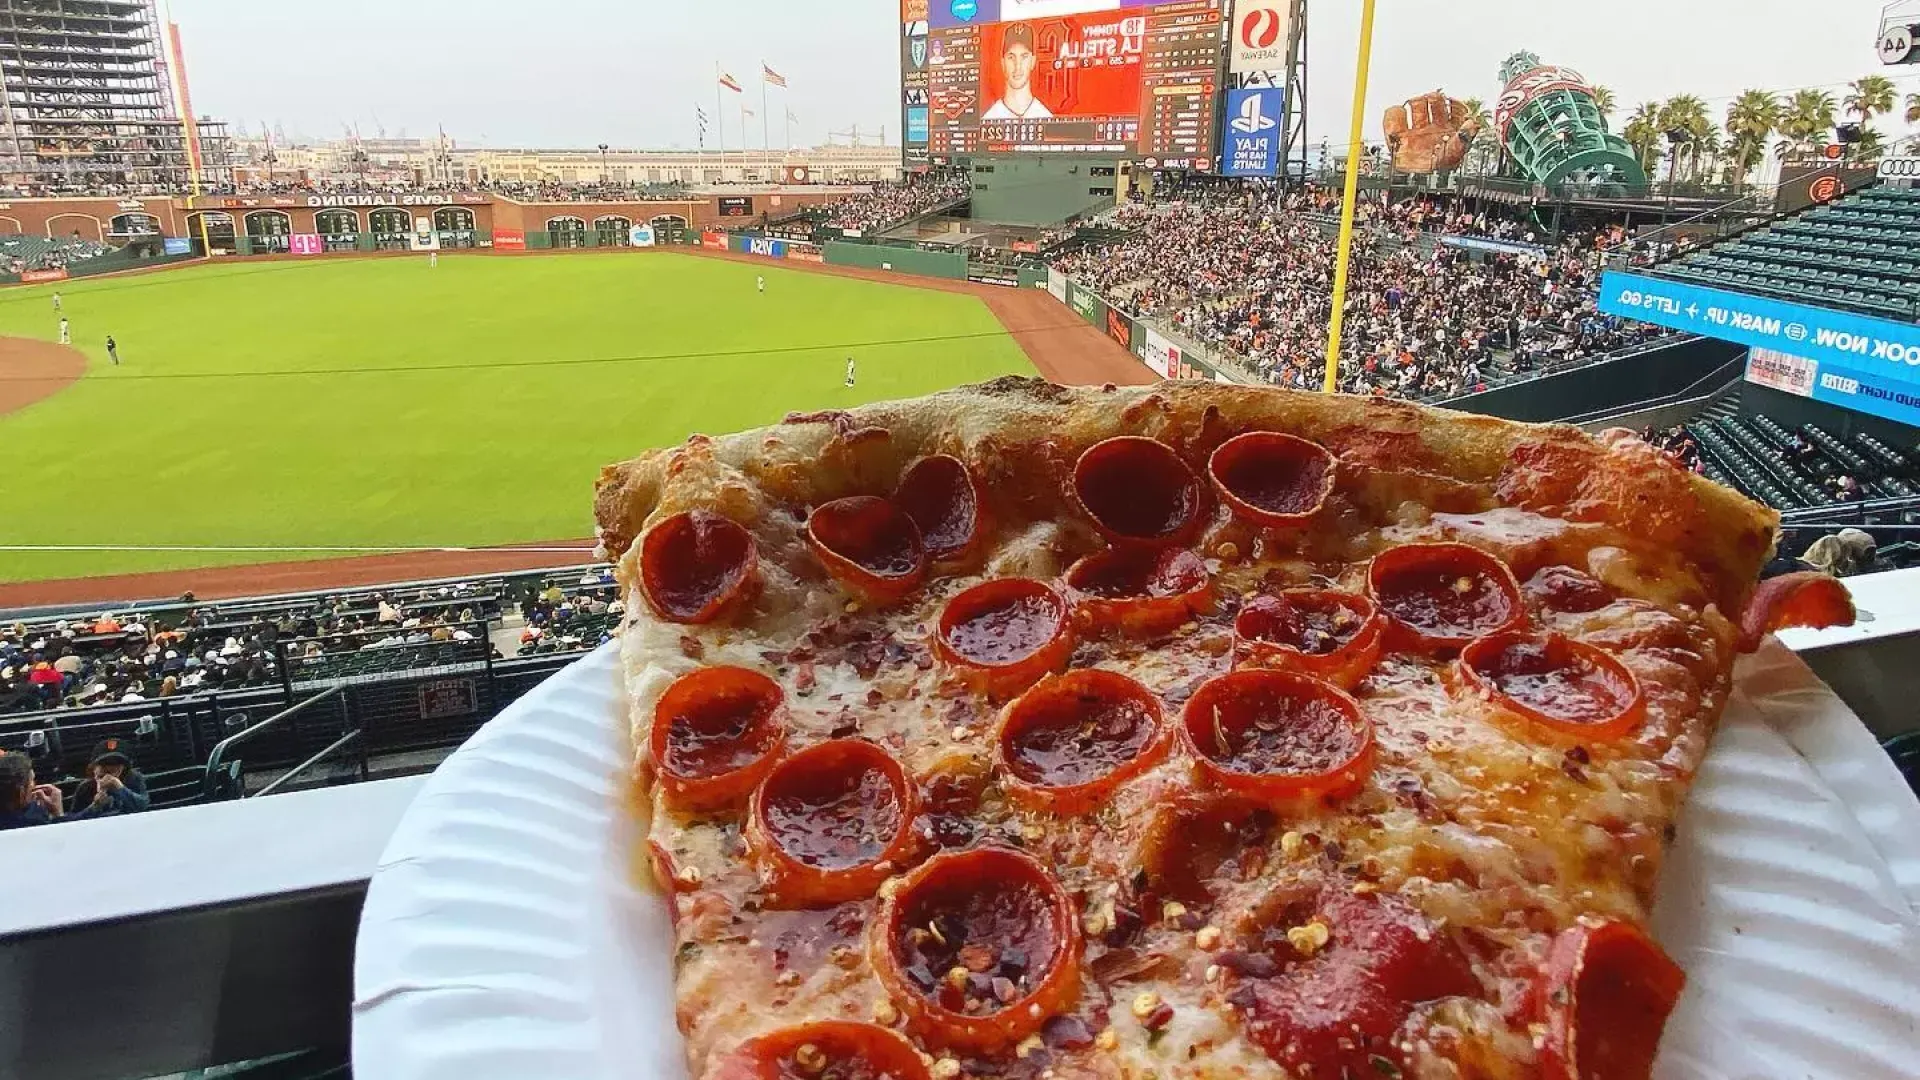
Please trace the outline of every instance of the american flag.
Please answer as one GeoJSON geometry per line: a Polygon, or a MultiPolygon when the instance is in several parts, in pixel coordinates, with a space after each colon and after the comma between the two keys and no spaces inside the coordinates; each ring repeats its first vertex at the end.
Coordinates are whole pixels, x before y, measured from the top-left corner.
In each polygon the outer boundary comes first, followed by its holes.
{"type": "Polygon", "coordinates": [[[763,62],[763,78],[766,83],[783,88],[789,86],[786,78],[773,70],[763,62]]]}
{"type": "Polygon", "coordinates": [[[743,91],[739,84],[730,74],[722,73],[719,79],[719,85],[737,93],[743,91]]]}

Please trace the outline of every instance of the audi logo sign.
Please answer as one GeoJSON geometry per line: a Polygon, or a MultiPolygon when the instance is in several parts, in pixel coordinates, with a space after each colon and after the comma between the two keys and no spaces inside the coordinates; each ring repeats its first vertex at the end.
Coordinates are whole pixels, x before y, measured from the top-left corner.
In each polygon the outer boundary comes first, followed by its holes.
{"type": "Polygon", "coordinates": [[[1882,179],[1920,179],[1920,157],[1897,157],[1884,159],[1878,165],[1877,175],[1882,179]]]}

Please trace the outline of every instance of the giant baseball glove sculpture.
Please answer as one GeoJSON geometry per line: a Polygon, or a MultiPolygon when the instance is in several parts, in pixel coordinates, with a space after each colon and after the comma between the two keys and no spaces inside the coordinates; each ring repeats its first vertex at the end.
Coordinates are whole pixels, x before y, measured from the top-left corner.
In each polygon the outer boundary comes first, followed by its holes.
{"type": "Polygon", "coordinates": [[[1481,127],[1466,105],[1436,91],[1392,107],[1385,114],[1383,126],[1395,169],[1403,172],[1422,173],[1451,171],[1461,164],[1481,127]]]}

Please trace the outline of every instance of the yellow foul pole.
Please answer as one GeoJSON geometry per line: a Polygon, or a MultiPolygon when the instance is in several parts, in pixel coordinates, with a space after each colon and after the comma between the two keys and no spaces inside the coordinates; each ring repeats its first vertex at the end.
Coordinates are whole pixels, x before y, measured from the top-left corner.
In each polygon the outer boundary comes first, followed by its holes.
{"type": "Polygon", "coordinates": [[[1323,389],[1328,395],[1337,392],[1345,304],[1350,266],[1361,160],[1376,0],[1363,0],[1362,17],[1347,162],[1323,389]]]}

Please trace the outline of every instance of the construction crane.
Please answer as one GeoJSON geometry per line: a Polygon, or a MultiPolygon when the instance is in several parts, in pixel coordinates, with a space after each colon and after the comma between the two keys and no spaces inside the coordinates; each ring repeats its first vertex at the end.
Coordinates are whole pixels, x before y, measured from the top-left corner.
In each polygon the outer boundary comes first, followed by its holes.
{"type": "Polygon", "coordinates": [[[849,146],[858,147],[866,145],[866,140],[871,139],[874,146],[885,146],[883,125],[878,134],[868,135],[862,133],[858,124],[854,124],[849,131],[831,131],[827,133],[829,146],[838,145],[837,139],[846,138],[849,146]]]}

